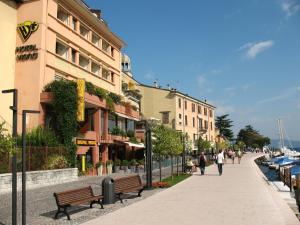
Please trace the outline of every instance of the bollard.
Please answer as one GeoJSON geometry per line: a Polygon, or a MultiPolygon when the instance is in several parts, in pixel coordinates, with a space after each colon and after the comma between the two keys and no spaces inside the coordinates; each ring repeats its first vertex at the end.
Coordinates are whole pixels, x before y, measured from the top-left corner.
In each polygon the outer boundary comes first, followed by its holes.
{"type": "Polygon", "coordinates": [[[296,181],[296,188],[297,190],[300,186],[300,173],[298,174],[296,174],[296,179],[295,177],[296,181]]]}

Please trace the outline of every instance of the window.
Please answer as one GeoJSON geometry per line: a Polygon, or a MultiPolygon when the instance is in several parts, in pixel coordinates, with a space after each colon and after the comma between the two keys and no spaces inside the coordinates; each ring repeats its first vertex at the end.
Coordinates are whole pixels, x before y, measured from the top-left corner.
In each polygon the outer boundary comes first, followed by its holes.
{"type": "Polygon", "coordinates": [[[185,125],[188,125],[188,119],[186,114],[185,117],[185,125]]]}
{"type": "Polygon", "coordinates": [[[100,39],[98,36],[93,33],[92,36],[92,43],[98,47],[99,47],[99,43],[100,39]]]}
{"type": "Polygon", "coordinates": [[[89,68],[89,59],[81,55],[79,55],[79,65],[83,68],[88,70],[89,68]]]}
{"type": "Polygon", "coordinates": [[[198,124],[200,131],[203,127],[203,121],[200,117],[198,123],[199,121],[199,126],[198,124]]]}
{"type": "Polygon", "coordinates": [[[103,78],[108,80],[110,75],[110,73],[108,69],[102,68],[102,76],[103,78]]]}
{"type": "Polygon", "coordinates": [[[195,105],[196,104],[192,103],[192,112],[195,112],[195,105]]]}
{"type": "Polygon", "coordinates": [[[114,54],[115,50],[112,46],[111,48],[111,56],[114,57],[114,54]]]}
{"type": "Polygon", "coordinates": [[[212,117],[213,117],[213,115],[212,110],[209,110],[209,116],[212,117]]]}
{"type": "Polygon", "coordinates": [[[204,114],[206,117],[207,113],[207,108],[204,108],[204,114]]]}
{"type": "Polygon", "coordinates": [[[115,73],[111,72],[111,82],[114,83],[114,74],[115,73]]]}
{"type": "Polygon", "coordinates": [[[64,23],[64,24],[68,25],[69,23],[69,15],[64,9],[60,8],[58,8],[57,15],[57,19],[58,19],[64,23]]]}
{"type": "Polygon", "coordinates": [[[179,98],[178,101],[178,107],[181,108],[181,98],[179,98]]]}
{"type": "Polygon", "coordinates": [[[198,114],[202,114],[202,108],[199,104],[198,109],[198,114]]]}
{"type": "Polygon", "coordinates": [[[204,127],[207,131],[208,127],[208,121],[205,120],[204,123],[204,127]]]}
{"type": "Polygon", "coordinates": [[[86,39],[88,39],[88,35],[89,31],[85,26],[81,25],[80,26],[80,34],[86,39]]]}
{"type": "Polygon", "coordinates": [[[72,62],[75,63],[76,63],[76,57],[77,51],[74,49],[72,49],[72,62]]]}
{"type": "Polygon", "coordinates": [[[110,47],[109,43],[104,40],[102,40],[102,50],[110,54],[110,47]]]}
{"type": "Polygon", "coordinates": [[[187,101],[184,101],[185,109],[187,109],[187,101]]]}
{"type": "Polygon", "coordinates": [[[182,117],[182,114],[179,113],[179,118],[181,121],[182,117]]]}
{"type": "Polygon", "coordinates": [[[69,47],[62,43],[63,42],[57,41],[56,44],[56,54],[66,59],[68,59],[68,51],[69,47]]]}
{"type": "Polygon", "coordinates": [[[195,118],[193,116],[193,127],[195,127],[195,118]]]}
{"type": "Polygon", "coordinates": [[[77,22],[78,22],[76,18],[73,17],[72,20],[72,29],[76,31],[77,31],[77,22]]]}
{"type": "Polygon", "coordinates": [[[92,62],[91,67],[91,72],[97,75],[99,75],[100,71],[100,65],[99,65],[94,62],[92,62]]]}
{"type": "Polygon", "coordinates": [[[169,112],[162,112],[162,123],[165,124],[169,124],[169,112]]]}
{"type": "Polygon", "coordinates": [[[211,128],[209,129],[213,130],[213,124],[214,123],[210,122],[210,126],[211,128]]]}

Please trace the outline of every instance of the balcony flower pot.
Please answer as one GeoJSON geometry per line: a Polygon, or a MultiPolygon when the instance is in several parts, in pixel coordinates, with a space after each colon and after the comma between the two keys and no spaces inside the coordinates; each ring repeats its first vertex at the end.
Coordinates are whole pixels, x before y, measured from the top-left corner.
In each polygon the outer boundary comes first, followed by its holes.
{"type": "Polygon", "coordinates": [[[107,163],[107,173],[108,175],[112,174],[112,169],[113,165],[111,160],[108,160],[107,163]]]}
{"type": "Polygon", "coordinates": [[[114,171],[115,173],[119,173],[120,172],[120,168],[121,162],[119,159],[116,159],[114,162],[114,171]]]}
{"type": "Polygon", "coordinates": [[[98,176],[102,176],[103,174],[103,163],[102,162],[98,162],[96,165],[97,169],[97,172],[98,176]]]}

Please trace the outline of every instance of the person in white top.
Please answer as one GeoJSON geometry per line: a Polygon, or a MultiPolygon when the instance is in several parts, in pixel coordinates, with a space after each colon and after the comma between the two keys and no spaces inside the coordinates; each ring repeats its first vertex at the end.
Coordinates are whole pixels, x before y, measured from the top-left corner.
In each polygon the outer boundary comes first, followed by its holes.
{"type": "Polygon", "coordinates": [[[224,161],[224,154],[221,149],[220,151],[219,149],[219,154],[217,156],[217,162],[219,174],[221,177],[222,173],[222,168],[224,161]]]}

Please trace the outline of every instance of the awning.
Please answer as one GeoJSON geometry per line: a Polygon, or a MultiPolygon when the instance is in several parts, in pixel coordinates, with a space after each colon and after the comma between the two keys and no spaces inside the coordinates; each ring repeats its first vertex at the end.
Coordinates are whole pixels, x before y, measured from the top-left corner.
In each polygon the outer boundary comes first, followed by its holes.
{"type": "Polygon", "coordinates": [[[115,112],[114,111],[115,114],[121,117],[129,119],[136,121],[140,121],[139,120],[138,118],[131,117],[127,115],[121,113],[115,112]]]}
{"type": "Polygon", "coordinates": [[[86,153],[89,149],[91,147],[87,146],[78,146],[77,149],[77,155],[82,155],[86,154],[86,153]]]}
{"type": "Polygon", "coordinates": [[[127,142],[123,142],[126,144],[130,146],[131,147],[141,148],[145,148],[145,145],[142,143],[136,144],[138,143],[127,142]]]}

